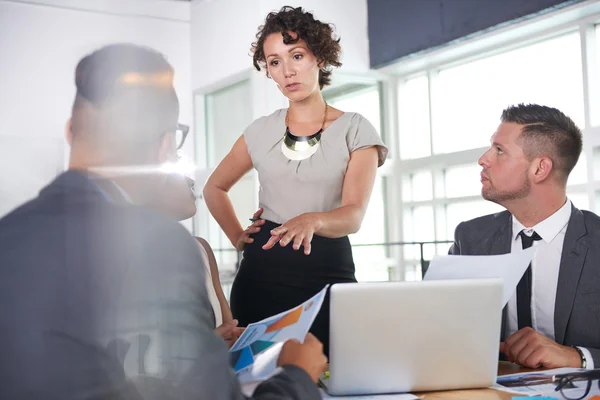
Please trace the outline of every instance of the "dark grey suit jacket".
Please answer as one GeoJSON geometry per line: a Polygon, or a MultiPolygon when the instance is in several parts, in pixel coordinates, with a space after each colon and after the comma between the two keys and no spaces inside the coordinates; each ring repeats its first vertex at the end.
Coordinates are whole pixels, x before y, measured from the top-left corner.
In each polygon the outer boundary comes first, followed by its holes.
{"type": "MultiPolygon", "coordinates": [[[[588,211],[582,211],[573,206],[566,232],[561,257],[554,315],[555,341],[560,344],[586,347],[591,353],[596,367],[600,367],[600,217],[588,211]]],[[[455,241],[448,253],[458,255],[497,255],[511,252],[512,224],[511,214],[507,211],[488,215],[458,224],[455,233],[455,241]]]]}
{"type": "MultiPolygon", "coordinates": [[[[212,310],[205,289],[204,269],[196,242],[181,225],[144,208],[117,202],[88,177],[73,170],[63,174],[41,191],[39,197],[18,208],[0,220],[0,398],[36,400],[164,399],[243,399],[237,380],[228,365],[228,352],[224,343],[214,333],[212,310]]],[[[258,387],[254,395],[255,399],[321,399],[307,372],[289,365],[283,373],[258,387]]]]}

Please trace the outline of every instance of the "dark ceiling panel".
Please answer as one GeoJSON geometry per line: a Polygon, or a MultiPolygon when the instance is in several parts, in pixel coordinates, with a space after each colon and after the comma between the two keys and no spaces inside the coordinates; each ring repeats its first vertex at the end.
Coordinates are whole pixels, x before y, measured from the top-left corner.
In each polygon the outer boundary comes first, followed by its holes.
{"type": "Polygon", "coordinates": [[[495,27],[503,26],[510,21],[514,22],[578,2],[583,0],[383,0],[367,0],[368,8],[368,23],[370,58],[371,66],[375,68],[384,66],[408,55],[436,47],[477,32],[483,32],[495,27]]]}

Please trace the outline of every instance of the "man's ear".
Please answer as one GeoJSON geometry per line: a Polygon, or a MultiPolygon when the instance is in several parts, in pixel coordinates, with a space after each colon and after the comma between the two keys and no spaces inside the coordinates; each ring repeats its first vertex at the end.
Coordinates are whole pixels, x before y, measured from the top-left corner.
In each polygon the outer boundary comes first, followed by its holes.
{"type": "Polygon", "coordinates": [[[160,143],[158,155],[158,163],[161,164],[169,162],[177,162],[177,153],[175,147],[175,133],[169,132],[162,136],[160,143]]]}
{"type": "Polygon", "coordinates": [[[65,137],[67,142],[69,146],[72,146],[73,137],[72,126],[72,118],[69,118],[66,123],[65,128],[65,137]]]}
{"type": "Polygon", "coordinates": [[[536,158],[533,164],[535,168],[534,175],[533,179],[535,183],[540,183],[546,180],[550,175],[553,170],[553,161],[548,157],[536,158]]]}

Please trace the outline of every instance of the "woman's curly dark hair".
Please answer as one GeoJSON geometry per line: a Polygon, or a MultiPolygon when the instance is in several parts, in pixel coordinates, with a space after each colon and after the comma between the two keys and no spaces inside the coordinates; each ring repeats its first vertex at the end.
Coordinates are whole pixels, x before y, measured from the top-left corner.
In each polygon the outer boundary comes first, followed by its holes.
{"type": "Polygon", "coordinates": [[[251,52],[253,56],[253,65],[259,72],[263,66],[266,70],[266,59],[263,47],[265,39],[272,33],[282,33],[284,44],[292,44],[301,39],[305,41],[309,49],[315,56],[322,66],[319,72],[319,85],[321,89],[330,84],[332,67],[341,67],[340,56],[341,50],[339,37],[335,37],[333,26],[315,19],[312,13],[306,12],[300,7],[283,6],[278,12],[272,12],[267,15],[264,25],[260,26],[256,35],[257,41],[252,43],[251,52]],[[296,33],[296,39],[292,38],[290,31],[296,33]]]}

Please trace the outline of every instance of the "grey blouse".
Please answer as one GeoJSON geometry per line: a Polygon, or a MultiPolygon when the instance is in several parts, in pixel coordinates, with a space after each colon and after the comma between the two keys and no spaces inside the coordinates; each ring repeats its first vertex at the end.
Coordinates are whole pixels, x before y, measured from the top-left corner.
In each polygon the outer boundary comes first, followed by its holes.
{"type": "Polygon", "coordinates": [[[286,109],[280,109],[270,115],[259,118],[247,127],[244,133],[244,138],[254,167],[257,171],[260,185],[259,194],[259,206],[264,209],[261,218],[280,224],[306,212],[327,212],[341,206],[343,183],[351,151],[376,146],[378,151],[378,166],[383,165],[388,151],[373,125],[359,113],[345,112],[322,132],[320,146],[316,153],[309,158],[299,161],[291,161],[281,152],[281,144],[286,129],[285,122],[286,109]]]}

